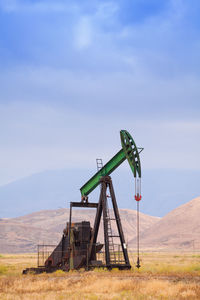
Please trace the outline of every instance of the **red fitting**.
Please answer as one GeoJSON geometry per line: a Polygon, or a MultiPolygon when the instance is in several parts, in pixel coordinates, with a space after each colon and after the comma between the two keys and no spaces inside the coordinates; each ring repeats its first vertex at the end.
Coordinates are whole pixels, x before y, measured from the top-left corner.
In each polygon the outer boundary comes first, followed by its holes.
{"type": "Polygon", "coordinates": [[[138,194],[139,195],[135,195],[135,199],[136,201],[140,201],[142,198],[142,196],[138,194]]]}

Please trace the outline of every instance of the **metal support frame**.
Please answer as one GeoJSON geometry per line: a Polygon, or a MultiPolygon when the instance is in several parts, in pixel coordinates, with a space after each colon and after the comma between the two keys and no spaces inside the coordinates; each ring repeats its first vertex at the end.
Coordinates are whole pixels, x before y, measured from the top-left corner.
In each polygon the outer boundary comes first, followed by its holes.
{"type": "Polygon", "coordinates": [[[104,244],[105,246],[105,265],[101,266],[110,269],[115,268],[126,269],[130,269],[131,267],[126,246],[123,232],[120,217],[115,195],[112,183],[112,180],[110,176],[102,176],[100,180],[101,190],[99,199],[99,203],[79,202],[70,202],[69,229],[69,250],[71,255],[70,235],[72,220],[72,207],[76,207],[95,208],[97,209],[94,223],[93,232],[90,242],[88,246],[87,257],[87,269],[90,264],[90,261],[96,260],[96,255],[95,246],[97,242],[97,238],[99,230],[101,218],[103,213],[104,244]],[[111,259],[111,255],[109,247],[108,221],[107,204],[107,189],[109,189],[110,197],[112,204],[116,222],[118,233],[117,237],[121,238],[120,239],[121,247],[123,255],[123,262],[116,262],[114,263],[111,259]]]}
{"type": "Polygon", "coordinates": [[[104,238],[105,246],[106,264],[105,268],[106,266],[109,270],[115,267],[119,267],[121,269],[130,269],[131,267],[129,260],[127,248],[125,242],[124,236],[121,223],[119,212],[113,187],[111,177],[109,176],[103,176],[100,180],[101,187],[101,191],[98,206],[94,224],[94,230],[89,249],[88,259],[89,261],[95,259],[95,251],[93,251],[93,246],[96,242],[100,224],[101,217],[103,211],[103,218],[104,238]],[[122,250],[124,259],[124,264],[115,264],[111,261],[110,256],[109,245],[108,226],[107,203],[107,197],[106,193],[107,189],[108,188],[110,192],[110,196],[112,203],[113,208],[116,222],[120,240],[122,250]]]}

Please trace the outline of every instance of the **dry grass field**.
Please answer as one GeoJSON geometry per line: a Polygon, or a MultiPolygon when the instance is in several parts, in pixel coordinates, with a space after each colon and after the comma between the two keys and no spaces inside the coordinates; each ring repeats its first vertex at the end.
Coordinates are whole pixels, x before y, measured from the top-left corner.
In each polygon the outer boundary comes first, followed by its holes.
{"type": "MultiPolygon", "coordinates": [[[[98,299],[137,299],[141,300],[156,299],[200,299],[200,254],[196,253],[158,253],[141,253],[142,265],[140,270],[135,269],[128,271],[122,271],[114,270],[110,271],[99,269],[87,272],[83,271],[73,271],[66,273],[60,271],[50,274],[30,275],[21,275],[22,270],[27,267],[36,266],[36,254],[6,255],[0,255],[0,299],[8,299],[12,300],[25,299],[60,299],[89,299],[93,300],[98,299]]],[[[133,265],[136,263],[132,260],[133,265]]],[[[133,257],[132,253],[129,257],[133,257]]]]}

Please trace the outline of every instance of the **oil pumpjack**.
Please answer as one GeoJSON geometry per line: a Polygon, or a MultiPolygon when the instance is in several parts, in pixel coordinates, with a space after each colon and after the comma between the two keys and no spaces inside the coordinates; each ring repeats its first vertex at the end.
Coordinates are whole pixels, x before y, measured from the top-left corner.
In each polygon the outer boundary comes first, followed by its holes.
{"type": "MultiPolygon", "coordinates": [[[[120,134],[122,149],[115,155],[103,166],[102,161],[97,159],[98,172],[91,178],[80,188],[81,196],[81,202],[70,202],[70,208],[69,221],[63,232],[62,238],[60,242],[49,256],[44,260],[44,265],[37,268],[30,268],[23,271],[24,274],[33,271],[37,273],[44,272],[52,272],[59,269],[66,271],[83,268],[88,269],[96,267],[101,267],[109,269],[116,268],[122,270],[131,268],[128,253],[121,222],[113,186],[111,177],[109,175],[127,159],[135,179],[135,199],[137,202],[137,218],[139,226],[139,201],[141,200],[141,167],[139,154],[144,148],[138,148],[130,134],[125,130],[121,130],[120,134]],[[77,223],[72,223],[72,210],[74,207],[89,208],[96,208],[96,214],[93,227],[92,229],[89,221],[84,221],[77,223]],[[88,195],[100,184],[100,195],[98,203],[89,202],[88,195]],[[98,243],[97,240],[102,214],[103,218],[104,244],[98,243]],[[111,210],[109,209],[108,200],[111,204],[113,209],[112,211],[113,215],[111,218],[110,214],[111,210]],[[113,221],[115,224],[115,233],[112,228],[113,221]],[[114,243],[117,239],[118,244],[114,243]]],[[[137,267],[140,268],[139,253],[139,227],[138,228],[138,252],[137,267]]]]}

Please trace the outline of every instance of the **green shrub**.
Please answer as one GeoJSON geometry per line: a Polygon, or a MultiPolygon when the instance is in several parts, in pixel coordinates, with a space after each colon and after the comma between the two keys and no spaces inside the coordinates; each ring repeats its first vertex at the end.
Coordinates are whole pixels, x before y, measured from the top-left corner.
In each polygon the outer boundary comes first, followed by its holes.
{"type": "Polygon", "coordinates": [[[0,275],[2,275],[6,274],[8,270],[6,266],[4,265],[0,265],[0,275]]]}

